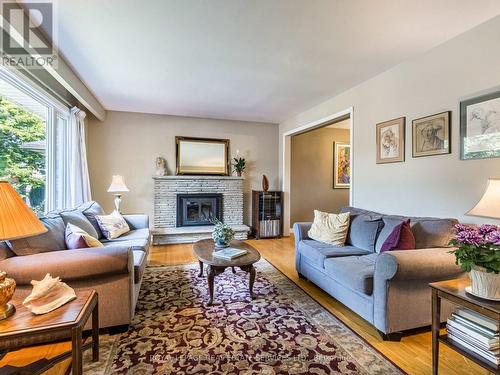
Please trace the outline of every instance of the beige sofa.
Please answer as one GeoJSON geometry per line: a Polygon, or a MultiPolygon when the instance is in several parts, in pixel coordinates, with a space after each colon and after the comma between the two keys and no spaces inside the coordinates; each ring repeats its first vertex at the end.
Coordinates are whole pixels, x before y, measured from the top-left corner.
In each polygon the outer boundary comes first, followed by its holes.
{"type": "Polygon", "coordinates": [[[16,295],[23,296],[29,294],[32,288],[29,281],[42,279],[49,272],[53,277],[57,276],[77,291],[95,289],[99,296],[99,322],[101,328],[128,325],[133,317],[142,281],[143,272],[147,264],[150,241],[149,220],[147,215],[123,215],[130,227],[131,231],[113,240],[108,241],[103,237],[94,217],[104,212],[96,202],[88,202],[74,209],[54,212],[40,218],[49,231],[45,234],[29,238],[0,243],[0,270],[6,271],[9,277],[14,278],[17,284],[16,295]],[[64,230],[68,221],[90,232],[93,228],[105,247],[67,250],[64,239],[64,230]]]}

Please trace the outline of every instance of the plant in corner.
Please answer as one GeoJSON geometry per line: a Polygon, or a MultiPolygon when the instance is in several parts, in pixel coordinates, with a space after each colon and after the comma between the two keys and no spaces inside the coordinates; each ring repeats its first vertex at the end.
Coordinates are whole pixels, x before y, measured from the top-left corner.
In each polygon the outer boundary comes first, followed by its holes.
{"type": "Polygon", "coordinates": [[[246,167],[246,162],[245,158],[237,156],[233,158],[233,162],[232,164],[234,168],[235,172],[236,171],[238,176],[241,177],[242,174],[246,167]]]}
{"type": "Polygon", "coordinates": [[[227,247],[234,238],[235,234],[234,230],[228,225],[223,223],[217,219],[212,219],[211,222],[215,225],[212,233],[212,237],[218,248],[227,247]]]}
{"type": "Polygon", "coordinates": [[[456,258],[456,264],[460,265],[463,270],[469,273],[471,281],[472,293],[480,297],[491,299],[496,299],[500,297],[500,226],[486,224],[475,227],[458,224],[455,226],[456,232],[456,237],[450,241],[450,245],[458,247],[452,251],[456,258]]]}

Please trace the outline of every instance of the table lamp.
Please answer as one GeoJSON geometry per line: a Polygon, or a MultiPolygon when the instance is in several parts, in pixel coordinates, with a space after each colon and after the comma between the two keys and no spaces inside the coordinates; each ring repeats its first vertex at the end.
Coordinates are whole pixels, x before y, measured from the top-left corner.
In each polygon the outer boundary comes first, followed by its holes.
{"type": "MultiPolygon", "coordinates": [[[[10,240],[33,236],[41,234],[47,231],[45,227],[39,220],[33,211],[27,206],[19,195],[7,181],[0,181],[0,241],[10,240]]],[[[15,312],[15,308],[12,304],[8,303],[14,293],[16,285],[14,280],[6,277],[5,272],[0,272],[0,320],[4,319],[10,316],[15,312]]]]}
{"type": "Polygon", "coordinates": [[[120,213],[120,209],[121,197],[122,193],[129,192],[129,190],[125,184],[124,179],[124,177],[120,175],[113,175],[111,184],[108,189],[107,191],[114,194],[115,196],[114,202],[116,211],[120,213]]]}
{"type": "Polygon", "coordinates": [[[476,205],[472,209],[467,212],[467,215],[484,217],[496,219],[500,218],[500,178],[489,178],[487,187],[482,197],[476,205]]]}

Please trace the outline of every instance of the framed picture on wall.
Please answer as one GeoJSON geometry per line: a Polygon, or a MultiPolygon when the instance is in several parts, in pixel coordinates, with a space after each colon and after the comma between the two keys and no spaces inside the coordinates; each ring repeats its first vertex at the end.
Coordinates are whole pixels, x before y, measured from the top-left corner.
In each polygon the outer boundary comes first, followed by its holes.
{"type": "Polygon", "coordinates": [[[471,159],[478,159],[500,157],[500,91],[481,96],[460,102],[460,125],[461,157],[462,160],[471,159]]]}
{"type": "Polygon", "coordinates": [[[334,142],[334,161],[333,174],[334,178],[333,187],[335,189],[349,189],[350,187],[351,174],[350,157],[350,144],[334,142]]]}
{"type": "Polygon", "coordinates": [[[176,175],[219,175],[226,176],[230,174],[229,147],[229,139],[220,139],[198,138],[176,136],[176,175]]]}
{"type": "Polygon", "coordinates": [[[403,162],[405,157],[405,117],[401,117],[395,119],[383,122],[376,125],[376,163],[378,164],[399,162],[403,162]]]}
{"type": "Polygon", "coordinates": [[[451,123],[451,111],[445,112],[413,120],[412,123],[412,153],[413,157],[419,157],[445,154],[449,154],[451,151],[450,141],[451,123]]]}

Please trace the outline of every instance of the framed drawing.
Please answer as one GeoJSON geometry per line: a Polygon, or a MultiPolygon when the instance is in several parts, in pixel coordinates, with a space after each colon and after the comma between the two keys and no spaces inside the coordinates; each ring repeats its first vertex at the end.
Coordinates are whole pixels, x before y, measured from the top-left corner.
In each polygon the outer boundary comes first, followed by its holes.
{"type": "Polygon", "coordinates": [[[403,162],[405,155],[405,117],[399,118],[383,122],[376,125],[376,163],[378,164],[398,162],[403,162]]]}
{"type": "Polygon", "coordinates": [[[460,129],[461,159],[476,159],[500,157],[500,91],[460,102],[460,129]]]}
{"type": "Polygon", "coordinates": [[[333,187],[335,189],[346,189],[350,188],[350,176],[351,172],[350,161],[350,144],[334,142],[334,163],[333,174],[334,178],[333,187]]]}
{"type": "Polygon", "coordinates": [[[412,121],[412,153],[413,157],[419,157],[445,154],[449,154],[451,151],[450,139],[451,127],[451,111],[441,113],[417,119],[412,121]]]}
{"type": "Polygon", "coordinates": [[[230,171],[229,162],[229,140],[225,139],[194,138],[190,137],[182,137],[176,136],[176,175],[229,175],[230,171]]]}

